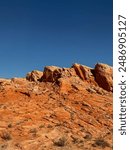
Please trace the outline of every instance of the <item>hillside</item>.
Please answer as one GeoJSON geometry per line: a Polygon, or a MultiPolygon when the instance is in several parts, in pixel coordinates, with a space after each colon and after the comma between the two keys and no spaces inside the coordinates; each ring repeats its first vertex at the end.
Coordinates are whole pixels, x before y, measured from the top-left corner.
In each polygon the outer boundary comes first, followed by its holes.
{"type": "Polygon", "coordinates": [[[113,113],[112,109],[113,83],[112,84],[113,76],[113,71],[112,67],[105,64],[95,64],[95,68],[91,68],[83,65],[78,64],[74,64],[69,68],[62,68],[54,66],[46,66],[43,71],[34,70],[34,71],[27,73],[25,78],[0,79],[0,150],[102,150],[112,150],[112,139],[113,119],[112,121],[113,113]]]}

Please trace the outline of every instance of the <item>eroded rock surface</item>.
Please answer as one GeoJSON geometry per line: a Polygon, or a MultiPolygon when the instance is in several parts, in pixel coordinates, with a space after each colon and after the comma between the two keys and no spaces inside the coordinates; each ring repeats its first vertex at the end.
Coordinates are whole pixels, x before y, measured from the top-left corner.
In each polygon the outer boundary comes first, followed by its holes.
{"type": "Polygon", "coordinates": [[[56,81],[59,77],[60,79],[61,74],[61,70],[63,70],[59,67],[53,66],[47,66],[44,68],[44,72],[42,77],[42,81],[52,82],[56,81]]]}
{"type": "Polygon", "coordinates": [[[92,68],[79,64],[76,63],[71,67],[75,69],[77,75],[83,80],[89,80],[91,76],[93,76],[92,72],[92,68]]]}
{"type": "Polygon", "coordinates": [[[26,78],[27,80],[32,81],[37,81],[41,80],[42,75],[43,77],[43,72],[37,70],[33,70],[32,72],[27,73],[26,78]]]}
{"type": "Polygon", "coordinates": [[[112,67],[111,67],[106,64],[96,64],[94,71],[95,71],[95,79],[96,81],[99,85],[101,87],[108,91],[112,91],[113,89],[113,71],[112,67]]]}
{"type": "Polygon", "coordinates": [[[83,65],[76,64],[69,68],[62,68],[54,66],[49,66],[45,67],[44,71],[39,71],[33,72],[24,78],[0,79],[0,150],[62,150],[102,150],[112,150],[112,128],[113,130],[112,121],[112,89],[111,91],[112,83],[112,67],[104,64],[97,64],[95,68],[93,69],[83,65]],[[101,80],[104,82],[99,82],[101,80]]]}

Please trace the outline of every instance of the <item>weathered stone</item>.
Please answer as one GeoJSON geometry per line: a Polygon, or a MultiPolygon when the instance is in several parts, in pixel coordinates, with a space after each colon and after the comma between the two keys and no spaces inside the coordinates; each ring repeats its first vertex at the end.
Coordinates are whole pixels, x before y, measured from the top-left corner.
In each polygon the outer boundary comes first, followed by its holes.
{"type": "Polygon", "coordinates": [[[71,84],[69,80],[65,80],[64,78],[60,78],[59,80],[58,78],[59,89],[61,93],[68,93],[68,91],[72,89],[71,84]]]}
{"type": "Polygon", "coordinates": [[[21,84],[26,82],[26,79],[24,78],[13,78],[12,77],[11,82],[18,84],[21,84]]]}
{"type": "Polygon", "coordinates": [[[44,69],[43,75],[41,80],[44,81],[49,82],[53,82],[57,80],[59,77],[60,79],[61,73],[62,68],[54,66],[46,66],[44,69]]]}
{"type": "Polygon", "coordinates": [[[37,70],[33,70],[32,72],[27,73],[26,78],[27,80],[32,81],[39,81],[43,75],[43,72],[37,70]]]}
{"type": "Polygon", "coordinates": [[[112,146],[112,130],[113,126],[112,115],[113,110],[112,106],[113,100],[112,93],[105,90],[100,86],[99,86],[95,80],[95,75],[100,74],[99,80],[102,80],[103,76],[101,76],[104,73],[100,67],[97,70],[97,74],[95,73],[95,69],[90,69],[90,74],[92,70],[94,71],[89,75],[89,70],[86,75],[80,67],[81,74],[77,74],[74,68],[61,68],[53,66],[53,67],[50,66],[45,68],[44,72],[41,72],[41,76],[37,76],[33,72],[29,73],[26,78],[0,79],[0,150],[4,149],[13,150],[17,149],[36,150],[47,149],[45,150],[63,149],[70,150],[97,149],[95,150],[102,149],[98,144],[97,147],[93,147],[95,141],[102,137],[106,137],[103,139],[111,145],[107,147],[106,146],[105,150],[111,150],[112,146]],[[37,82],[40,78],[41,82],[37,82]],[[7,147],[3,144],[7,143],[7,147]],[[30,81],[26,80],[27,77],[30,81]]]}
{"type": "Polygon", "coordinates": [[[82,65],[76,63],[71,67],[74,68],[77,75],[83,80],[87,80],[92,76],[93,76],[92,72],[91,71],[92,68],[82,65]]]}
{"type": "Polygon", "coordinates": [[[63,78],[72,77],[73,75],[73,77],[77,76],[77,75],[74,68],[63,68],[61,74],[62,79],[63,78]]]}
{"type": "Polygon", "coordinates": [[[113,71],[112,67],[106,64],[98,64],[100,63],[96,64],[94,72],[95,79],[99,86],[108,91],[112,91],[113,89],[113,71]]]}

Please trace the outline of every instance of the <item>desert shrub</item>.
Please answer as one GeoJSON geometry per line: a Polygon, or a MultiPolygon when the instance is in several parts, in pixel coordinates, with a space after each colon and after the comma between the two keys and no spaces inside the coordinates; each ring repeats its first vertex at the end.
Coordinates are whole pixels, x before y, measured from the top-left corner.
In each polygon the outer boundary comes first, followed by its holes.
{"type": "Polygon", "coordinates": [[[59,138],[53,141],[54,145],[57,146],[61,147],[65,146],[66,140],[66,138],[64,137],[60,137],[62,138],[59,138]]]}
{"type": "Polygon", "coordinates": [[[8,141],[6,140],[11,140],[12,139],[10,134],[6,132],[3,132],[0,136],[2,139],[8,141]]]}
{"type": "Polygon", "coordinates": [[[12,128],[12,124],[10,124],[12,123],[8,124],[8,128],[12,128]]]}
{"type": "Polygon", "coordinates": [[[9,144],[0,144],[0,150],[6,150],[8,145],[9,144]]]}
{"type": "Polygon", "coordinates": [[[110,144],[106,141],[103,139],[98,139],[100,138],[96,139],[94,143],[91,145],[94,147],[98,146],[103,148],[108,147],[110,147],[110,144]]]}

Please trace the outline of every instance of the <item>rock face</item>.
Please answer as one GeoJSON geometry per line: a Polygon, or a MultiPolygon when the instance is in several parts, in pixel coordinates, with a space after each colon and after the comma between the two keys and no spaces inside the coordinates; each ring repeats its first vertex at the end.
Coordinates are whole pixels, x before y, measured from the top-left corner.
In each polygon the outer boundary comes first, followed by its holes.
{"type": "Polygon", "coordinates": [[[112,67],[109,66],[105,64],[96,64],[94,72],[95,72],[95,78],[96,82],[100,85],[99,86],[108,91],[112,91],[113,89],[113,71],[112,67]]]}
{"type": "Polygon", "coordinates": [[[76,76],[75,70],[72,68],[62,68],[54,66],[46,66],[44,69],[42,79],[41,81],[45,82],[43,81],[50,82],[55,82],[60,78],[66,78],[70,77],[74,76],[72,77],[76,76]]]}
{"type": "Polygon", "coordinates": [[[59,77],[60,79],[61,72],[61,68],[60,67],[52,66],[46,66],[44,69],[43,76],[42,77],[42,81],[53,82],[57,80],[59,77]]]}
{"type": "MultiPolygon", "coordinates": [[[[113,71],[112,67],[105,64],[96,64],[95,68],[93,69],[84,65],[79,64],[75,63],[76,64],[73,64],[71,68],[62,68],[55,66],[47,66],[45,67],[43,72],[35,70],[31,72],[30,72],[26,75],[26,79],[30,81],[34,81],[49,82],[62,82],[60,85],[64,85],[63,84],[61,84],[66,82],[62,80],[69,80],[71,78],[78,80],[77,77],[79,77],[82,81],[91,83],[96,85],[97,84],[104,89],[112,92],[113,88],[113,71]],[[64,79],[61,79],[62,78],[64,79]]],[[[68,81],[66,81],[67,84],[68,81]]]]}
{"type": "Polygon", "coordinates": [[[113,126],[112,119],[113,115],[112,114],[112,93],[111,89],[112,85],[112,67],[104,64],[97,64],[95,68],[93,69],[83,65],[78,64],[74,64],[71,68],[62,68],[54,66],[46,66],[43,72],[39,71],[33,71],[26,76],[26,78],[0,79],[0,150],[44,150],[83,150],[87,149],[98,150],[104,149],[105,150],[112,150],[112,130],[113,126]]]}
{"type": "Polygon", "coordinates": [[[33,70],[32,72],[27,73],[26,78],[27,80],[32,81],[36,81],[40,80],[43,75],[43,72],[37,70],[33,70]]]}
{"type": "Polygon", "coordinates": [[[90,79],[91,76],[93,76],[92,71],[91,73],[92,68],[79,64],[76,63],[71,67],[74,68],[76,73],[82,80],[86,80],[90,79]]]}

